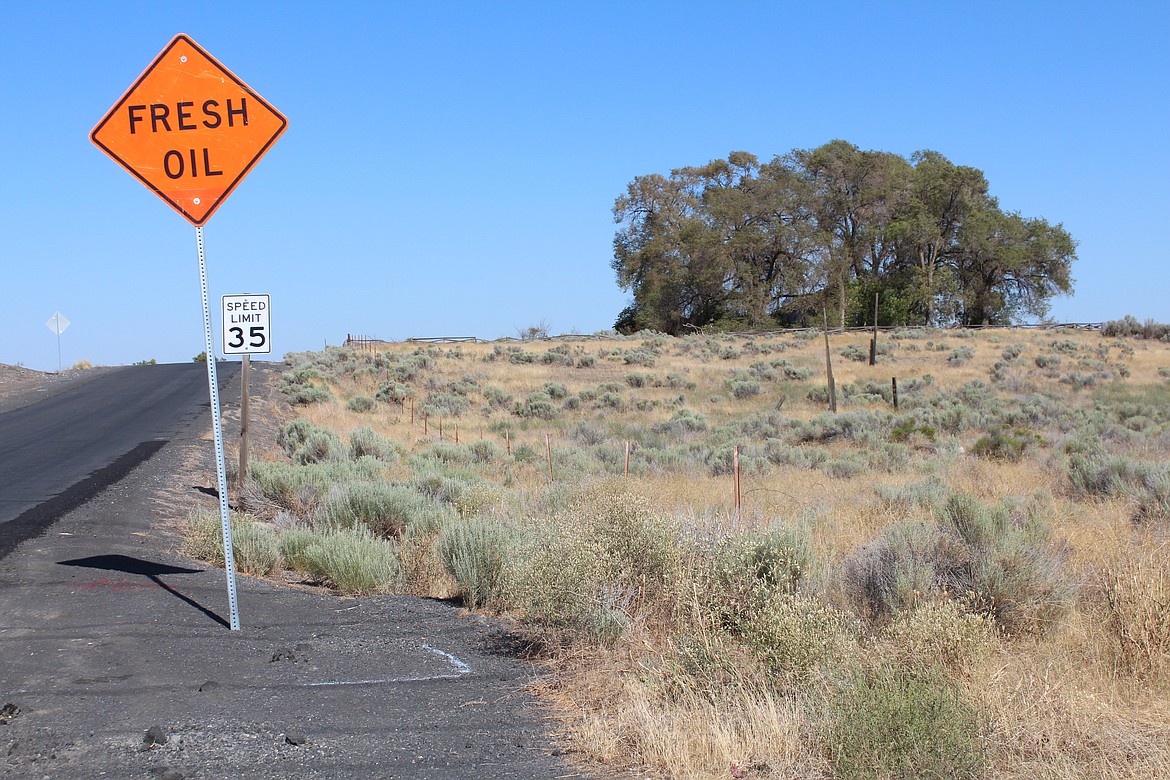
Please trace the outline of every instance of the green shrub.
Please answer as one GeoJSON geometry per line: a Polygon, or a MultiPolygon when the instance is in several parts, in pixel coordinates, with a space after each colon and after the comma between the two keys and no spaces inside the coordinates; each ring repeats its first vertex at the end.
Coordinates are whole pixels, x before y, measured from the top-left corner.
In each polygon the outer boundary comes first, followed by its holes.
{"type": "Polygon", "coordinates": [[[444,418],[459,417],[471,407],[471,401],[462,394],[443,391],[429,392],[419,409],[426,416],[440,419],[444,418]]]}
{"type": "MultiPolygon", "coordinates": [[[[245,514],[231,516],[232,536],[232,547],[236,570],[241,573],[253,576],[266,576],[279,567],[281,561],[276,534],[270,529],[260,525],[250,516],[245,514]]],[[[224,555],[222,523],[219,513],[206,510],[197,510],[188,518],[188,533],[184,540],[184,550],[191,556],[218,566],[224,566],[224,555]]]]}
{"type": "Polygon", "coordinates": [[[1056,369],[1060,367],[1062,360],[1060,356],[1045,353],[1036,356],[1034,360],[1036,367],[1043,369],[1056,369]]]}
{"type": "Polygon", "coordinates": [[[339,590],[353,594],[387,592],[400,588],[402,584],[401,567],[393,547],[386,540],[378,538],[363,526],[358,528],[332,530],[318,536],[303,549],[300,556],[310,574],[327,582],[339,590]]]}
{"type": "Polygon", "coordinates": [[[753,397],[759,395],[761,391],[761,386],[759,382],[753,381],[734,380],[729,383],[728,387],[735,398],[740,400],[753,397]]]}
{"type": "Polygon", "coordinates": [[[410,526],[417,526],[435,529],[443,522],[454,516],[453,510],[407,487],[381,482],[356,482],[339,484],[330,489],[314,516],[315,524],[327,528],[347,528],[364,527],[385,538],[402,536],[410,526]]]}
{"type": "Polygon", "coordinates": [[[872,672],[859,675],[839,693],[834,703],[835,717],[824,735],[836,777],[846,780],[869,780],[873,778],[929,778],[974,779],[984,776],[988,762],[983,745],[984,726],[975,707],[965,700],[941,671],[881,667],[872,672]]]}
{"type": "Polygon", "coordinates": [[[937,477],[933,476],[922,482],[912,483],[899,487],[881,485],[875,486],[875,491],[878,496],[898,509],[911,509],[915,507],[924,507],[940,512],[952,493],[951,489],[937,477]]]}
{"type": "Polygon", "coordinates": [[[776,380],[778,376],[776,370],[769,364],[763,361],[754,363],[750,366],[748,374],[743,378],[752,378],[769,382],[776,380]]]}
{"type": "Polygon", "coordinates": [[[396,462],[401,457],[398,448],[391,442],[368,427],[361,427],[351,432],[349,450],[352,458],[371,457],[384,462],[396,462]]]}
{"type": "MultiPolygon", "coordinates": [[[[721,446],[714,448],[698,443],[692,443],[690,450],[692,455],[701,458],[701,462],[706,466],[711,474],[716,476],[733,474],[736,455],[732,446],[721,446]]],[[[741,474],[750,475],[765,473],[767,461],[763,448],[753,444],[739,446],[739,466],[741,474]]]]}
{"type": "Polygon", "coordinates": [[[828,454],[826,450],[817,447],[789,445],[779,439],[769,439],[765,444],[764,453],[768,461],[776,465],[788,465],[808,469],[817,469],[828,460],[828,454]]]}
{"type": "Polygon", "coordinates": [[[490,407],[500,409],[506,408],[512,401],[512,396],[506,393],[503,389],[493,385],[488,385],[483,390],[484,397],[490,407]]]}
{"type": "Polygon", "coordinates": [[[380,478],[383,473],[383,464],[371,458],[362,458],[356,461],[347,460],[313,464],[292,464],[274,461],[253,461],[250,466],[245,492],[250,504],[264,502],[301,516],[308,516],[333,485],[355,481],[368,481],[380,478]]]}
{"type": "Polygon", "coordinates": [[[557,416],[558,411],[550,395],[542,390],[531,394],[522,403],[517,401],[512,412],[517,416],[524,418],[533,418],[545,420],[552,420],[557,416]]]}
{"type": "Polygon", "coordinates": [[[188,516],[188,525],[183,542],[183,551],[194,559],[205,561],[216,566],[224,566],[224,550],[220,515],[207,510],[197,510],[188,516]]]}
{"type": "Polygon", "coordinates": [[[668,421],[654,424],[652,428],[653,432],[680,438],[686,434],[701,432],[707,430],[708,426],[706,419],[703,415],[686,408],[682,408],[675,411],[668,421]]]}
{"type": "Polygon", "coordinates": [[[429,497],[435,501],[452,505],[456,504],[481,480],[472,473],[461,470],[430,470],[418,473],[408,482],[409,486],[421,494],[429,497]]]}
{"type": "Polygon", "coordinates": [[[892,385],[887,382],[878,382],[871,380],[859,380],[853,383],[846,384],[840,387],[842,396],[851,403],[892,403],[893,397],[892,385]]]}
{"type": "Polygon", "coordinates": [[[967,495],[952,494],[938,517],[942,528],[957,535],[966,546],[967,565],[936,566],[936,580],[948,592],[962,596],[971,610],[991,616],[1008,633],[1042,633],[1067,611],[1074,595],[1073,585],[1063,567],[1065,549],[1048,543],[1048,529],[1033,513],[1023,512],[1007,502],[988,506],[967,495]]]}
{"type": "Polygon", "coordinates": [[[506,583],[506,568],[515,546],[516,532],[494,521],[480,518],[447,522],[440,532],[436,544],[438,555],[446,570],[455,580],[465,605],[471,609],[500,604],[506,583]]]}
{"type": "Polygon", "coordinates": [[[964,365],[972,359],[974,355],[974,351],[970,347],[962,346],[952,351],[948,358],[948,364],[952,366],[960,366],[964,365]]]}
{"type": "Polygon", "coordinates": [[[267,576],[280,567],[281,560],[276,534],[272,529],[253,523],[241,523],[237,528],[233,523],[233,552],[237,570],[242,573],[253,576],[267,576]]]}
{"type": "Polygon", "coordinates": [[[850,656],[855,643],[855,628],[844,614],[808,595],[795,594],[775,597],[758,605],[743,621],[739,634],[741,640],[770,673],[798,680],[805,679],[821,671],[836,667],[842,659],[850,656]]]}
{"type": "Polygon", "coordinates": [[[802,381],[811,377],[816,371],[812,368],[796,366],[786,359],[779,358],[771,361],[770,366],[783,372],[784,379],[789,380],[802,381]]]}
{"type": "Polygon", "coordinates": [[[401,382],[391,381],[380,386],[375,394],[375,399],[383,401],[398,404],[404,403],[415,395],[415,389],[401,382]]]}
{"type": "Polygon", "coordinates": [[[621,411],[625,409],[625,401],[618,393],[612,392],[605,392],[598,396],[594,404],[600,408],[607,408],[617,411],[621,411]]]}
{"type": "Polygon", "coordinates": [[[309,571],[308,564],[304,556],[304,550],[318,538],[318,534],[311,530],[303,528],[293,528],[281,532],[278,536],[278,550],[286,566],[295,570],[305,572],[309,571]]]}
{"type": "Polygon", "coordinates": [[[333,395],[327,388],[307,385],[298,385],[286,389],[285,393],[290,403],[297,405],[306,405],[318,403],[323,403],[333,399],[333,395]]]}
{"type": "Polygon", "coordinates": [[[839,351],[839,354],[846,359],[861,362],[868,362],[868,351],[855,344],[849,344],[843,349],[839,351]]]}
{"type": "Polygon", "coordinates": [[[317,426],[306,420],[298,418],[278,429],[276,440],[278,445],[285,451],[294,462],[302,465],[347,459],[348,452],[337,435],[331,431],[317,426]]]}
{"type": "Polygon", "coordinates": [[[551,400],[564,400],[569,394],[568,388],[564,384],[555,382],[546,382],[543,387],[544,392],[551,400]]]}
{"type": "Polygon", "coordinates": [[[871,435],[884,438],[894,419],[887,413],[864,409],[858,409],[838,414],[822,413],[805,422],[792,421],[792,439],[796,442],[827,442],[840,439],[857,441],[871,435]]]}
{"type": "Polygon", "coordinates": [[[820,467],[825,474],[835,479],[849,479],[867,473],[867,464],[857,457],[841,457],[827,459],[820,467]]]}
{"type": "Polygon", "coordinates": [[[1127,498],[1134,503],[1133,519],[1142,522],[1170,519],[1170,469],[1165,464],[1131,460],[1123,456],[1112,455],[1090,444],[1085,451],[1074,451],[1069,455],[1068,478],[1073,495],[1082,497],[1127,498]]]}
{"type": "Polygon", "coordinates": [[[1025,344],[1014,344],[1004,349],[1001,355],[1004,361],[1015,361],[1025,349],[1025,344]]]}
{"type": "Polygon", "coordinates": [[[556,365],[571,366],[575,363],[570,355],[566,345],[560,345],[552,348],[540,357],[540,362],[545,365],[556,365]]]}
{"type": "Polygon", "coordinates": [[[1075,390],[1079,390],[1094,386],[1097,381],[1097,376],[1093,374],[1079,371],[1070,371],[1061,376],[1059,381],[1063,384],[1069,385],[1075,390]]]}
{"type": "Polygon", "coordinates": [[[504,449],[494,441],[484,439],[472,443],[469,447],[473,460],[479,463],[488,463],[499,460],[504,455],[504,449]]]}
{"type": "Polygon", "coordinates": [[[920,424],[911,419],[906,419],[890,430],[890,440],[894,442],[901,443],[906,442],[916,436],[920,436],[931,443],[937,440],[937,429],[933,426],[924,424],[920,424]]]}
{"type": "Polygon", "coordinates": [[[607,642],[617,638],[632,616],[663,603],[662,595],[679,577],[680,550],[672,527],[654,514],[648,501],[617,483],[606,482],[553,514],[552,518],[533,528],[518,551],[512,595],[532,626],[580,633],[594,641],[607,642]]]}
{"type": "Polygon", "coordinates": [[[721,540],[705,555],[706,561],[699,572],[699,591],[705,598],[694,605],[704,613],[696,617],[701,624],[712,623],[740,639],[752,633],[756,637],[746,641],[768,644],[767,634],[771,630],[762,614],[791,609],[783,600],[793,596],[812,566],[812,558],[805,534],[793,528],[775,524],[764,530],[746,533],[721,540]]]}
{"type": "Polygon", "coordinates": [[[939,527],[921,522],[900,522],[886,528],[877,539],[857,549],[847,558],[841,574],[844,590],[862,616],[881,623],[925,600],[956,599],[966,610],[991,617],[1008,633],[1043,633],[1070,608],[1076,590],[1063,566],[1065,550],[1048,542],[1046,526],[1035,516],[1018,516],[1009,504],[987,506],[968,496],[952,493],[939,510],[939,527]]]}
{"type": "Polygon", "coordinates": [[[1005,427],[986,436],[980,437],[973,446],[973,453],[978,456],[996,460],[1001,460],[1014,462],[1018,461],[1042,440],[1034,433],[1023,428],[1009,428],[1005,427]]]}
{"type": "Polygon", "coordinates": [[[347,402],[346,406],[347,410],[357,413],[366,413],[372,411],[376,404],[375,399],[365,396],[354,396],[347,402]]]}

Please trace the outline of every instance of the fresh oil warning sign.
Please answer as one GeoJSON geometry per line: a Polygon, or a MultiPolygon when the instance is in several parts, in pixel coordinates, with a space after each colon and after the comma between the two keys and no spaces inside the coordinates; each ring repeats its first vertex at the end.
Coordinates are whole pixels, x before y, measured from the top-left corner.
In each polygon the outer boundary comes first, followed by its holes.
{"type": "Polygon", "coordinates": [[[174,38],[90,133],[91,141],[194,225],[202,226],[287,128],[287,119],[217,60],[182,33],[174,38]]]}

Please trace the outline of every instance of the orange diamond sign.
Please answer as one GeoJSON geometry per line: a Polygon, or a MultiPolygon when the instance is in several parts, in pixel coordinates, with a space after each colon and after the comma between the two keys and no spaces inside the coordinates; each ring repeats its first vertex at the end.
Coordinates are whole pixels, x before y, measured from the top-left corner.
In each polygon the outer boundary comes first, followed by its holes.
{"type": "Polygon", "coordinates": [[[197,227],[203,225],[284,131],[288,123],[284,116],[191,39],[181,34],[174,38],[90,133],[91,141],[197,227]]]}

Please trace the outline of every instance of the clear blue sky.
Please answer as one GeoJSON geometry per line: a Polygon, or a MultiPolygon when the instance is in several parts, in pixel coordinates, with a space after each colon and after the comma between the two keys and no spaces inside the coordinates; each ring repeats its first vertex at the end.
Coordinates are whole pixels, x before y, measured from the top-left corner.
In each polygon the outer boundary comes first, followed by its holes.
{"type": "Polygon", "coordinates": [[[842,138],[861,147],[907,155],[924,148],[984,170],[1003,208],[1063,224],[1079,242],[1075,296],[1057,301],[1051,315],[1063,321],[1100,321],[1125,315],[1170,321],[1170,2],[367,2],[42,2],[8,3],[0,30],[0,160],[0,362],[55,370],[58,342],[44,323],[58,310],[73,323],[61,337],[65,366],[85,358],[97,364],[188,361],[203,348],[194,228],[89,143],[88,132],[176,33],[187,33],[289,118],[289,129],[205,227],[213,310],[222,293],[267,292],[272,296],[274,356],[341,342],[349,332],[390,339],[440,335],[504,336],[544,319],[556,333],[608,329],[627,301],[611,271],[612,203],[634,177],[747,151],[764,158],[842,138]]]}

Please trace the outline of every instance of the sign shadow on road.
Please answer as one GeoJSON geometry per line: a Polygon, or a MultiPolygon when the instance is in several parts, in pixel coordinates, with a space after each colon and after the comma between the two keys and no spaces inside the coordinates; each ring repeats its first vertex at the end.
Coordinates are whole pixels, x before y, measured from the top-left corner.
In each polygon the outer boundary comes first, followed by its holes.
{"type": "MultiPolygon", "coordinates": [[[[226,619],[179,591],[159,578],[163,575],[194,574],[202,573],[202,569],[183,568],[118,554],[110,554],[60,561],[58,565],[104,570],[143,577],[152,584],[174,596],[224,627],[228,627],[229,623],[226,619]]],[[[97,585],[119,590],[119,583],[127,583],[127,581],[107,581],[98,581],[97,585]]],[[[133,587],[133,582],[120,587],[133,587]]]]}

